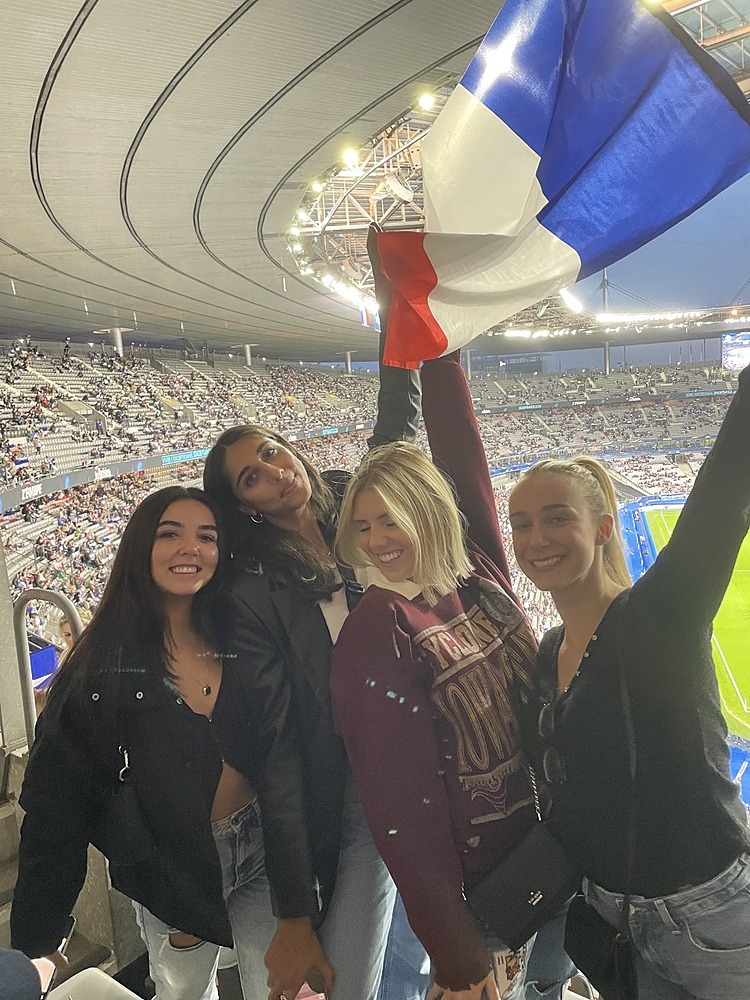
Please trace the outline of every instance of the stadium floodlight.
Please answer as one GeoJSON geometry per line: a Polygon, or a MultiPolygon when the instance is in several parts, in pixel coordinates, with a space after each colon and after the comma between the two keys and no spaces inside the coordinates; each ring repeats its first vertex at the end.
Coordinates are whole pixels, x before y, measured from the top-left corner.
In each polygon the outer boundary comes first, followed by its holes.
{"type": "Polygon", "coordinates": [[[311,187],[312,191],[318,194],[323,192],[324,188],[324,184],[319,180],[312,181],[311,187]]]}
{"type": "Polygon", "coordinates": [[[356,170],[359,165],[359,154],[357,150],[353,148],[347,148],[342,154],[342,161],[346,167],[352,170],[356,170]]]}
{"type": "Polygon", "coordinates": [[[294,237],[298,237],[301,232],[300,228],[296,226],[292,226],[288,231],[289,236],[294,237]]]}
{"type": "Polygon", "coordinates": [[[659,312],[647,313],[603,313],[595,315],[597,324],[618,323],[628,324],[633,323],[651,323],[692,320],[705,316],[705,311],[701,310],[684,311],[659,312]]]}
{"type": "Polygon", "coordinates": [[[418,104],[421,109],[425,111],[430,111],[434,106],[435,102],[435,98],[434,94],[428,93],[423,93],[418,100],[418,104]]]}

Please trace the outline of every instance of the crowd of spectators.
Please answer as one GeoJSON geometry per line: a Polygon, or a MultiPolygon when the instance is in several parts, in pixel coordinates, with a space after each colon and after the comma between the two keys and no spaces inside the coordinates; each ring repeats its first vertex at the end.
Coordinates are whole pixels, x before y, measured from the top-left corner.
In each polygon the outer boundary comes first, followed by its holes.
{"type": "MultiPolygon", "coordinates": [[[[291,436],[317,467],[355,469],[366,449],[367,429],[347,434],[318,434],[319,429],[372,421],[376,409],[377,378],[280,364],[249,368],[168,361],[157,363],[93,350],[85,359],[71,354],[45,354],[28,346],[0,359],[0,488],[106,460],[208,448],[224,427],[255,421],[291,436]],[[88,420],[81,420],[67,403],[84,404],[94,412],[88,420]],[[54,445],[62,439],[76,453],[59,456],[54,445]]],[[[548,454],[566,455],[583,451],[622,457],[612,469],[644,493],[684,493],[690,488],[692,468],[641,452],[652,442],[712,436],[719,424],[729,397],[649,400],[648,391],[663,395],[665,387],[728,386],[718,368],[690,370],[654,368],[619,372],[606,377],[589,372],[495,380],[484,378],[471,382],[490,469],[501,469],[548,454]],[[486,413],[494,405],[578,399],[588,404],[486,413]],[[606,390],[618,401],[635,386],[646,391],[644,397],[608,404],[598,398],[606,390]]],[[[14,596],[31,585],[61,590],[86,612],[97,605],[123,525],[139,500],[166,476],[187,483],[200,482],[200,462],[175,466],[165,473],[125,476],[46,496],[2,517],[2,535],[14,596]]],[[[552,604],[514,568],[514,582],[539,635],[557,621],[552,604]]],[[[504,532],[508,532],[503,489],[496,494],[504,532]]],[[[44,625],[42,609],[33,609],[32,625],[44,625]]]]}

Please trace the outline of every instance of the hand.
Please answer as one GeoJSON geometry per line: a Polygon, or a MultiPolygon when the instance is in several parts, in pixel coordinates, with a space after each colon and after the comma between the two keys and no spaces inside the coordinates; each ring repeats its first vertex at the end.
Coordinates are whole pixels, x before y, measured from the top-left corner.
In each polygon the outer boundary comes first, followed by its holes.
{"type": "Polygon", "coordinates": [[[491,970],[487,977],[479,983],[471,985],[468,989],[456,991],[444,988],[435,983],[428,992],[426,1000],[500,1000],[500,996],[493,972],[491,970]]]}
{"type": "Polygon", "coordinates": [[[305,918],[278,920],[275,934],[265,956],[265,964],[268,970],[269,1000],[295,1000],[302,986],[314,971],[323,982],[326,994],[331,994],[334,974],[309,919],[305,918]]]}

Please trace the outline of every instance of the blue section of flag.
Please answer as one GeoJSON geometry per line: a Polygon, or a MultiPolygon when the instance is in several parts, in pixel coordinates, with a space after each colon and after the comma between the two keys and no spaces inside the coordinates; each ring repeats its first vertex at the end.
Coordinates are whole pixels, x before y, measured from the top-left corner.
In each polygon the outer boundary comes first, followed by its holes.
{"type": "Polygon", "coordinates": [[[549,203],[538,216],[540,222],[580,255],[582,278],[621,258],[661,234],[750,170],[750,122],[726,94],[735,86],[717,64],[711,63],[710,76],[696,58],[697,50],[639,0],[507,0],[461,83],[542,158],[536,176],[549,203]]]}

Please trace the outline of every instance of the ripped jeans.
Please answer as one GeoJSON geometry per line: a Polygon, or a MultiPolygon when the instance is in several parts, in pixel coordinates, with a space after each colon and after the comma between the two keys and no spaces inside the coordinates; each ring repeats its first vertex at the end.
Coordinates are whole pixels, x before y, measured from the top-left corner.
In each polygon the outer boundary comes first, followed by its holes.
{"type": "Polygon", "coordinates": [[[496,978],[503,1000],[536,1000],[540,998],[547,1000],[562,1000],[566,983],[577,971],[564,950],[564,934],[567,905],[554,916],[527,942],[518,968],[508,970],[504,963],[508,955],[501,942],[489,935],[488,942],[491,951],[495,952],[495,970],[496,978]]]}
{"type": "MultiPolygon", "coordinates": [[[[227,818],[212,823],[212,830],[222,869],[224,896],[235,941],[235,952],[245,1000],[265,1000],[268,992],[264,955],[276,929],[276,922],[271,909],[269,889],[264,867],[264,854],[259,811],[254,800],[227,818]]],[[[170,933],[180,929],[170,928],[138,903],[133,903],[137,920],[148,951],[150,974],[156,986],[156,1000],[219,1000],[216,979],[220,949],[218,945],[205,941],[186,948],[175,947],[170,941],[170,933]]]]}

